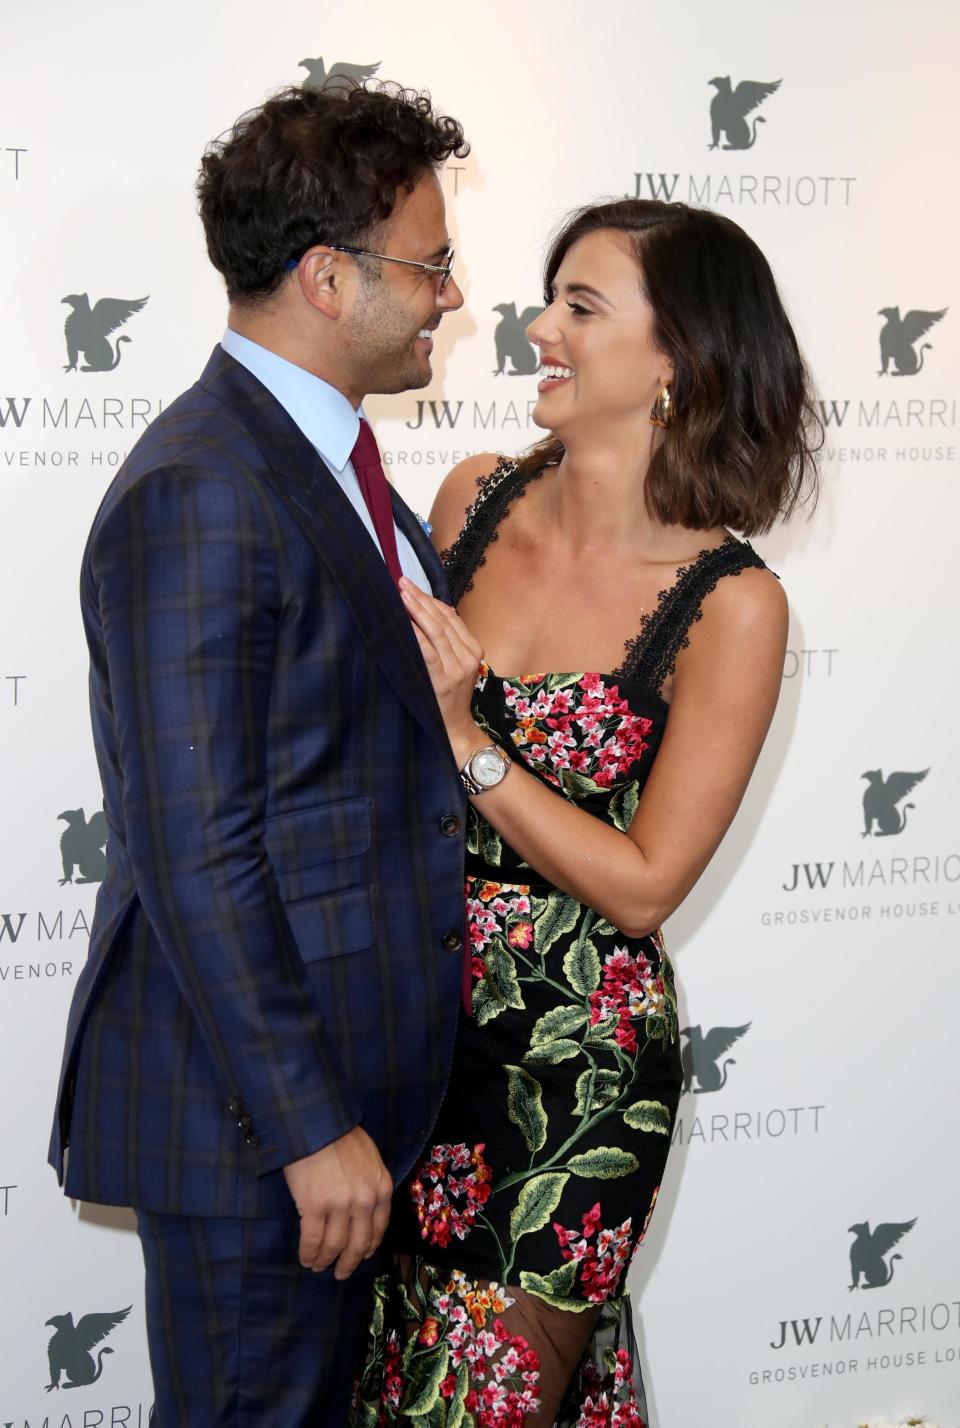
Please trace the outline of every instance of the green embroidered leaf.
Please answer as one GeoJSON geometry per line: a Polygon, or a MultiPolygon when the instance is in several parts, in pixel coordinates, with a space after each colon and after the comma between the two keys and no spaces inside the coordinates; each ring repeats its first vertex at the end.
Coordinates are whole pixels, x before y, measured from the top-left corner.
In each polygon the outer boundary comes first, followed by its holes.
{"type": "Polygon", "coordinates": [[[634,1154],[615,1147],[599,1147],[571,1157],[567,1164],[570,1171],[579,1176],[603,1179],[615,1178],[632,1173],[639,1168],[639,1162],[634,1154]]]}
{"type": "Polygon", "coordinates": [[[533,1152],[542,1148],[546,1140],[547,1128],[547,1117],[542,1105],[542,1089],[539,1082],[521,1067],[507,1065],[505,1069],[508,1074],[508,1085],[507,1102],[509,1119],[518,1126],[528,1149],[533,1152]]]}
{"type": "MultiPolygon", "coordinates": [[[[527,1292],[541,1299],[550,1305],[572,1312],[581,1312],[594,1307],[587,1299],[574,1299],[553,1293],[541,1286],[548,1283],[552,1276],[543,1277],[529,1271],[521,1271],[520,1278],[521,1287],[527,1292]]],[[[576,1268],[575,1261],[570,1263],[576,1268]]]]}
{"type": "Polygon", "coordinates": [[[500,938],[494,937],[485,950],[486,979],[494,996],[511,1008],[524,1009],[524,1002],[518,980],[515,961],[500,938]]]}
{"type": "Polygon", "coordinates": [[[576,799],[583,799],[593,794],[606,791],[603,787],[587,776],[570,769],[560,769],[557,775],[564,792],[576,799]]]}
{"type": "Polygon", "coordinates": [[[484,818],[479,819],[479,854],[490,867],[499,867],[502,859],[502,841],[499,834],[484,818]]]}
{"type": "Polygon", "coordinates": [[[514,1241],[523,1235],[537,1231],[547,1225],[558,1205],[569,1176],[566,1172],[549,1172],[534,1177],[522,1186],[517,1204],[510,1216],[510,1234],[514,1241]]]}
{"type": "Polygon", "coordinates": [[[676,1036],[671,1027],[671,1019],[668,1015],[654,1014],[648,1014],[644,1019],[644,1028],[647,1039],[653,1041],[672,1042],[676,1040],[676,1036]]]}
{"type": "Polygon", "coordinates": [[[472,1008],[478,1026],[484,1026],[506,1009],[507,1004],[493,993],[487,981],[483,979],[474,986],[472,998],[472,1008]]]}
{"type": "Polygon", "coordinates": [[[382,1277],[375,1282],[375,1291],[373,1297],[373,1303],[368,1332],[374,1341],[378,1340],[383,1333],[384,1325],[384,1289],[382,1277]]]}
{"type": "Polygon", "coordinates": [[[463,1428],[465,1416],[465,1400],[470,1388],[468,1363],[464,1359],[458,1368],[456,1382],[453,1394],[449,1402],[447,1423],[445,1428],[463,1428]]]}
{"type": "Polygon", "coordinates": [[[601,970],[599,952],[589,937],[579,939],[566,953],[563,960],[563,971],[574,990],[581,995],[587,995],[599,987],[601,970]]]}
{"type": "Polygon", "coordinates": [[[441,1343],[434,1352],[418,1358],[412,1368],[410,1380],[401,1409],[402,1414],[412,1418],[425,1415],[431,1411],[438,1402],[440,1385],[447,1375],[449,1356],[449,1344],[441,1343]]]}
{"type": "Polygon", "coordinates": [[[613,797],[610,801],[609,806],[611,816],[616,827],[621,831],[625,831],[630,825],[636,812],[639,801],[636,781],[631,781],[623,786],[613,797]]]}
{"type": "Polygon", "coordinates": [[[606,919],[599,919],[592,928],[591,935],[602,937],[613,936],[618,937],[623,936],[616,927],[606,919]]]}
{"type": "Polygon", "coordinates": [[[609,1017],[589,1027],[584,1039],[584,1046],[601,1046],[611,1050],[610,1044],[613,1040],[618,1024],[617,1018],[609,1017]]]}
{"type": "Polygon", "coordinates": [[[537,1047],[568,1035],[586,1023],[589,1014],[583,1007],[571,1005],[552,1008],[539,1018],[533,1028],[531,1036],[531,1047],[537,1047]]]}
{"type": "Polygon", "coordinates": [[[580,674],[548,674],[546,683],[544,686],[549,694],[553,694],[557,690],[569,690],[571,684],[575,684],[584,676],[580,674]]]}
{"type": "Polygon", "coordinates": [[[538,1047],[533,1047],[522,1057],[525,1063],[535,1064],[553,1065],[581,1054],[581,1048],[579,1044],[570,1040],[559,1039],[538,1047]]]}
{"type": "Polygon", "coordinates": [[[595,1111],[615,1100],[620,1092],[620,1072],[602,1068],[591,1069],[578,1076],[575,1088],[576,1102],[572,1114],[581,1115],[588,1111],[595,1111]],[[591,1078],[593,1078],[593,1089],[590,1095],[591,1078]],[[587,1100],[590,1094],[589,1107],[587,1100]]]}
{"type": "Polygon", "coordinates": [[[578,1261],[570,1260],[544,1276],[528,1271],[521,1271],[521,1287],[528,1290],[535,1290],[542,1294],[564,1297],[570,1296],[576,1281],[578,1261]]]}
{"type": "Polygon", "coordinates": [[[581,905],[577,901],[563,893],[558,891],[550,894],[546,900],[544,911],[535,919],[534,946],[538,956],[543,957],[557,939],[561,936],[573,930],[579,917],[581,905]]]}
{"type": "Polygon", "coordinates": [[[359,1414],[358,1421],[358,1428],[377,1428],[379,1417],[379,1410],[378,1406],[369,1402],[361,1402],[357,1405],[359,1414]]]}
{"type": "Polygon", "coordinates": [[[670,1127],[670,1113],[668,1107],[659,1101],[651,1100],[641,1100],[634,1103],[623,1112],[623,1118],[627,1125],[634,1129],[668,1135],[670,1127]]]}

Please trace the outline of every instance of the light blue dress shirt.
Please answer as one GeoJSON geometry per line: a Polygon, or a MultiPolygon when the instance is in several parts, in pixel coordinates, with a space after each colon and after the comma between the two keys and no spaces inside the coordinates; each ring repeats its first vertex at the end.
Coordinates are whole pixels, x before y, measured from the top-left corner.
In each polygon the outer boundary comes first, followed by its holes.
{"type": "MultiPolygon", "coordinates": [[[[228,328],[221,339],[221,347],[255,376],[285,409],[331,471],[382,557],[382,551],[350,458],[357,439],[362,408],[356,412],[344,394],[320,378],[228,328]]],[[[428,594],[432,593],[429,580],[408,539],[394,523],[401,569],[406,576],[428,594]]]]}

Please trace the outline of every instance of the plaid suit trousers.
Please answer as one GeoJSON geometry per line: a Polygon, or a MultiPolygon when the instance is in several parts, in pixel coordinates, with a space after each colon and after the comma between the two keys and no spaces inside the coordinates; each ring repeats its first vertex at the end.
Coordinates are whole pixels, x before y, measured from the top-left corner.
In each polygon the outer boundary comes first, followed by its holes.
{"type": "Polygon", "coordinates": [[[337,1282],[331,1270],[316,1274],[301,1267],[297,1259],[298,1222],[288,1219],[218,1219],[139,1212],[137,1220],[147,1271],[147,1325],[155,1394],[154,1428],[343,1428],[367,1323],[366,1312],[376,1260],[364,1261],[349,1281],[337,1282]]]}

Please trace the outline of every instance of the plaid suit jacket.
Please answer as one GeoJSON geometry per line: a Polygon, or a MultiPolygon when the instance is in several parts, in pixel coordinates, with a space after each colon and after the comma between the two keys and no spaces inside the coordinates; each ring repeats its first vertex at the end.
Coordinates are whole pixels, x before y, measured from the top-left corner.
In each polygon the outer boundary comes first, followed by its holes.
{"type": "MultiPolygon", "coordinates": [[[[462,971],[464,795],[415,638],[385,565],[341,489],[289,416],[255,377],[218,347],[199,381],[150,426],[111,485],[93,524],[82,566],[81,603],[89,649],[91,713],[108,825],[107,873],[99,891],[89,953],[70,1011],[50,1156],[68,1195],[176,1214],[258,1216],[295,1213],[279,1168],[363,1123],[398,1180],[408,1170],[431,1130],[452,1059],[462,971]]],[[[395,515],[442,597],[443,572],[415,517],[394,492],[395,515]]]]}

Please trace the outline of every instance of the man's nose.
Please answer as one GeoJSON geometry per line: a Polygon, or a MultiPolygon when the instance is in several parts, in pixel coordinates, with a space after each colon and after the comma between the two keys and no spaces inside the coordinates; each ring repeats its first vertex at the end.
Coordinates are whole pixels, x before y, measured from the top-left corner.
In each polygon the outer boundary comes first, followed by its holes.
{"type": "Polygon", "coordinates": [[[462,307],[464,303],[464,296],[455,278],[451,276],[446,285],[443,292],[439,295],[437,307],[443,310],[456,310],[462,307]]]}

